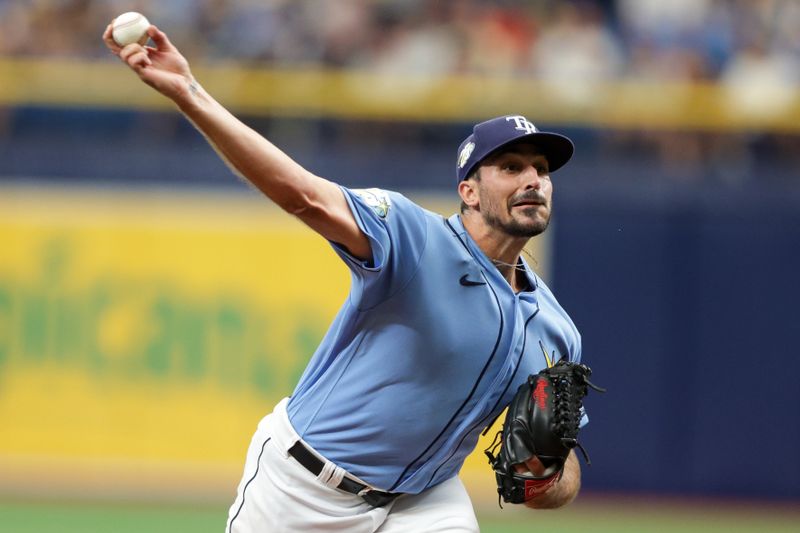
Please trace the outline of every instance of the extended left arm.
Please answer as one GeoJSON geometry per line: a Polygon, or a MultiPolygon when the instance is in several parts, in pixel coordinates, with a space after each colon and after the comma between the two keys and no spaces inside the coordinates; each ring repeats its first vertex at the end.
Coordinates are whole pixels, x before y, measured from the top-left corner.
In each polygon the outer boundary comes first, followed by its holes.
{"type": "Polygon", "coordinates": [[[566,459],[564,466],[563,475],[559,481],[544,493],[533,498],[524,503],[526,506],[534,509],[554,509],[562,507],[573,501],[577,495],[579,491],[581,483],[581,472],[580,465],[573,450],[566,459]]]}

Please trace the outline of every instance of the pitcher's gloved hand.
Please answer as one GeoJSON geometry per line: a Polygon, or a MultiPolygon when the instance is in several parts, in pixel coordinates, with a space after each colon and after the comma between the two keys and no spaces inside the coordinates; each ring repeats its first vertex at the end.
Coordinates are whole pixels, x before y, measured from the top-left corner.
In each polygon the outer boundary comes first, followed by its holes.
{"type": "Polygon", "coordinates": [[[580,421],[583,414],[583,400],[590,387],[600,392],[606,392],[590,382],[591,371],[587,365],[562,360],[555,365],[529,377],[518,389],[508,409],[502,431],[498,434],[500,438],[498,455],[493,454],[499,444],[494,444],[485,451],[495,472],[500,497],[507,503],[523,503],[545,492],[560,479],[568,455],[575,446],[580,448],[588,464],[589,458],[577,439],[580,421]],[[536,473],[516,467],[536,457],[543,467],[536,473]]]}

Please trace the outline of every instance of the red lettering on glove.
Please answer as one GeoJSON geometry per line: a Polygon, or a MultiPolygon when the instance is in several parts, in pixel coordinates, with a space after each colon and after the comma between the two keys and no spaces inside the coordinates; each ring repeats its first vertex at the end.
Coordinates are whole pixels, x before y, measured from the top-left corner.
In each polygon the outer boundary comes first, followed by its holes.
{"type": "Polygon", "coordinates": [[[544,479],[534,479],[525,481],[524,489],[525,493],[524,497],[525,501],[528,501],[550,489],[558,480],[558,475],[556,474],[544,479]]]}
{"type": "Polygon", "coordinates": [[[546,379],[539,379],[534,390],[532,394],[533,399],[537,404],[540,409],[545,410],[546,408],[546,402],[548,395],[545,389],[546,389],[548,383],[546,379]]]}

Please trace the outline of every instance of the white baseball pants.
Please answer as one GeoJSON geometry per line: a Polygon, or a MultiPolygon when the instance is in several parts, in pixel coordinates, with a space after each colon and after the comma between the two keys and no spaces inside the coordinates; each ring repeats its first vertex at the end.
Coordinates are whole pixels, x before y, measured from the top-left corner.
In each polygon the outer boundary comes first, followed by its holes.
{"type": "MultiPolygon", "coordinates": [[[[288,450],[300,439],[290,424],[286,411],[288,399],[284,399],[261,421],[249,447],[242,479],[238,487],[237,496],[229,512],[226,533],[253,533],[335,531],[355,533],[462,532],[478,532],[479,528],[471,502],[461,481],[455,477],[417,495],[402,495],[384,507],[374,508],[360,497],[335,488],[344,475],[363,482],[317,454],[326,464],[319,476],[315,476],[288,454],[288,450]]],[[[303,442],[310,451],[314,449],[303,442]]]]}

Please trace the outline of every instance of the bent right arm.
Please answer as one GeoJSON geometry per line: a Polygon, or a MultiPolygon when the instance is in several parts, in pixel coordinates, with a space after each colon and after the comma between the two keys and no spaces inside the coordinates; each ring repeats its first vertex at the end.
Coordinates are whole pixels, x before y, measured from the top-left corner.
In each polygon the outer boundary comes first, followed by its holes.
{"type": "Polygon", "coordinates": [[[341,189],[335,184],[308,171],[263,137],[236,118],[206,92],[196,81],[192,75],[187,61],[170,42],[166,35],[153,25],[147,30],[156,47],[144,47],[134,43],[121,49],[112,39],[110,24],[103,36],[107,47],[129,65],[143,81],[173,101],[183,113],[198,129],[232,169],[245,178],[280,207],[298,218],[325,238],[343,246],[355,257],[366,261],[371,255],[369,241],[357,225],[341,189]]]}

